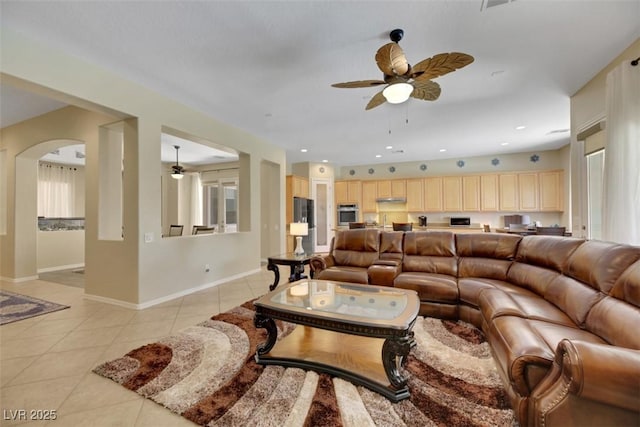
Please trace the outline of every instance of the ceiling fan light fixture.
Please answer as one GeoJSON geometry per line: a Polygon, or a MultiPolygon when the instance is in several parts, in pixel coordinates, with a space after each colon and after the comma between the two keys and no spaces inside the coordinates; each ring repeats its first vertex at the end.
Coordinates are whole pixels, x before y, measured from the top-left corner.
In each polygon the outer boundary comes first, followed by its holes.
{"type": "Polygon", "coordinates": [[[175,170],[171,173],[171,177],[178,180],[182,179],[184,176],[181,171],[177,171],[175,170]]]}
{"type": "Polygon", "coordinates": [[[414,89],[412,85],[408,83],[401,82],[387,86],[383,91],[383,95],[387,101],[392,104],[398,104],[407,101],[414,89]]]}

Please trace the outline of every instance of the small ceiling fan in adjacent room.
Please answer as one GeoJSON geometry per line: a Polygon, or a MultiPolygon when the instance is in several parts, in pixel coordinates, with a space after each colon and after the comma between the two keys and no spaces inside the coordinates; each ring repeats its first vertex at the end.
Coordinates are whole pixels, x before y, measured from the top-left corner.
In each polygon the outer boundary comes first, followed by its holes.
{"type": "Polygon", "coordinates": [[[387,85],[384,89],[373,96],[367,105],[365,109],[369,110],[387,102],[396,104],[404,102],[410,97],[422,100],[433,101],[439,98],[441,91],[440,85],[431,80],[438,77],[464,67],[474,61],[473,56],[463,53],[456,52],[446,53],[441,53],[421,61],[412,66],[408,63],[403,51],[398,44],[404,34],[403,30],[397,28],[390,33],[391,43],[386,44],[376,51],[375,59],[378,67],[383,73],[383,80],[365,80],[337,83],[331,86],[339,88],[360,88],[387,85]]]}
{"type": "Polygon", "coordinates": [[[183,178],[183,172],[185,171],[183,167],[179,165],[178,150],[179,152],[180,146],[176,145],[174,145],[174,147],[176,151],[176,161],[175,165],[172,165],[171,168],[172,170],[171,177],[179,180],[183,178]]]}

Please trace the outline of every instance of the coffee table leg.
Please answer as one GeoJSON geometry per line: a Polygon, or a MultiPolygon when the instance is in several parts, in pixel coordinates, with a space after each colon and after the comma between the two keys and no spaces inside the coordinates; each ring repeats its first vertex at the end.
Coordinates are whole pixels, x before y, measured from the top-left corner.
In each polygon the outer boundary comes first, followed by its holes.
{"type": "Polygon", "coordinates": [[[258,345],[255,356],[256,362],[259,362],[259,356],[266,354],[272,349],[276,342],[277,338],[277,328],[274,320],[266,316],[261,313],[256,312],[254,316],[254,324],[256,328],[263,328],[267,330],[267,338],[266,342],[258,345]]]}
{"type": "Polygon", "coordinates": [[[279,269],[277,265],[273,263],[268,263],[267,268],[269,270],[274,272],[275,278],[274,283],[269,286],[269,290],[272,291],[277,287],[280,278],[279,269]]]}
{"type": "Polygon", "coordinates": [[[402,337],[395,337],[386,339],[383,345],[382,352],[382,359],[384,368],[391,385],[396,388],[400,388],[406,386],[407,380],[400,372],[399,367],[406,361],[406,357],[409,355],[411,348],[416,345],[415,341],[413,337],[413,332],[412,334],[402,337]]]}

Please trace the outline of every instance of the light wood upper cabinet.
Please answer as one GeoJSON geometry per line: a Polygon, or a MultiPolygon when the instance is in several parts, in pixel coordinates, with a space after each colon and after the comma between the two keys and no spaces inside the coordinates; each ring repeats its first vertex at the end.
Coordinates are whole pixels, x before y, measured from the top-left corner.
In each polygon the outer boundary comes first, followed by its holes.
{"type": "Polygon", "coordinates": [[[563,171],[552,171],[548,172],[541,172],[539,173],[540,211],[563,211],[564,187],[564,176],[563,171]]]}
{"type": "Polygon", "coordinates": [[[406,180],[402,179],[391,180],[391,197],[406,197],[406,180]]]}
{"type": "Polygon", "coordinates": [[[423,179],[407,179],[406,182],[406,187],[407,209],[408,212],[424,212],[424,205],[423,201],[424,197],[423,183],[423,179]]]}
{"type": "Polygon", "coordinates": [[[288,175],[286,178],[286,189],[288,197],[298,197],[309,198],[309,183],[308,179],[293,175],[288,175]]]}
{"type": "Polygon", "coordinates": [[[498,211],[499,207],[498,186],[498,174],[493,174],[489,175],[480,175],[480,209],[483,211],[498,211]]]}
{"type": "Polygon", "coordinates": [[[379,181],[376,181],[377,188],[376,193],[377,197],[391,197],[391,181],[389,180],[383,180],[379,181]]]}
{"type": "Polygon", "coordinates": [[[348,204],[361,204],[361,181],[357,180],[350,180],[346,181],[335,181],[334,186],[334,194],[336,205],[341,203],[348,204]]]}
{"type": "Polygon", "coordinates": [[[362,181],[362,202],[361,213],[373,213],[377,212],[377,205],[376,201],[377,195],[377,181],[362,181]]]}
{"type": "Polygon", "coordinates": [[[518,175],[514,173],[512,174],[499,174],[499,206],[501,211],[518,211],[519,206],[518,203],[518,175]]]}
{"type": "Polygon", "coordinates": [[[463,211],[480,211],[480,176],[474,175],[470,176],[462,176],[462,203],[463,211]]]}
{"type": "Polygon", "coordinates": [[[519,211],[536,211],[540,208],[538,202],[539,196],[538,173],[520,173],[518,176],[519,200],[519,211]]]}
{"type": "Polygon", "coordinates": [[[450,177],[443,177],[443,208],[445,212],[455,212],[462,211],[462,177],[458,176],[454,176],[450,177]]]}
{"type": "Polygon", "coordinates": [[[442,177],[430,177],[424,179],[423,183],[424,187],[424,212],[439,212],[443,211],[443,189],[442,185],[443,179],[442,177]]]}

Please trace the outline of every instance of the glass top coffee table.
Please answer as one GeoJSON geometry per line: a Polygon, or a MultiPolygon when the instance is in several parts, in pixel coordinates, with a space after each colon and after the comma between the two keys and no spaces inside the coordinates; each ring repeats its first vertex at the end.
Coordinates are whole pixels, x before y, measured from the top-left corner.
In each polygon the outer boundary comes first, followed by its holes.
{"type": "Polygon", "coordinates": [[[420,303],[416,292],[411,290],[319,280],[300,280],[278,288],[255,301],[256,311],[254,321],[255,327],[267,329],[267,341],[258,345],[255,357],[257,363],[266,365],[273,364],[310,369],[328,373],[367,387],[396,402],[409,397],[407,381],[401,372],[402,365],[415,343],[411,330],[417,318],[420,303]],[[298,324],[289,334],[277,339],[276,319],[298,324]]]}

